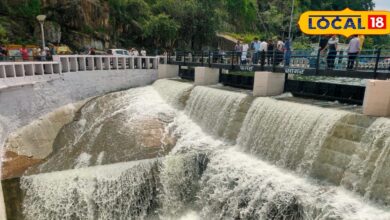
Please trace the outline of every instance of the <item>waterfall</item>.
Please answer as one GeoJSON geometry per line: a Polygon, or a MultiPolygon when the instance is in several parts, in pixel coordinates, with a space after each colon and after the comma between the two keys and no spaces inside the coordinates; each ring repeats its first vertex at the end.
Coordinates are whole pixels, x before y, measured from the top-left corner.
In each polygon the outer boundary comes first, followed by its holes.
{"type": "Polygon", "coordinates": [[[241,125],[239,117],[240,117],[240,106],[244,103],[247,96],[244,94],[236,92],[232,92],[218,89],[199,86],[193,89],[192,91],[185,110],[189,117],[199,124],[202,128],[214,135],[235,140],[236,133],[241,125]]]}
{"type": "Polygon", "coordinates": [[[204,219],[276,219],[281,220],[370,219],[389,220],[388,199],[390,133],[390,119],[371,120],[346,111],[324,108],[267,98],[250,99],[246,94],[202,86],[194,87],[190,84],[169,80],[159,80],[152,86],[109,94],[92,100],[85,105],[74,121],[63,128],[55,143],[55,150],[41,170],[52,172],[21,177],[21,187],[24,193],[23,208],[25,219],[43,220],[48,219],[163,219],[175,220],[204,219]],[[329,151],[335,148],[340,151],[329,157],[329,151]],[[331,182],[333,170],[338,170],[336,177],[331,182]],[[326,172],[329,164],[335,167],[326,172]],[[336,164],[335,160],[341,160],[340,164],[336,164]],[[327,181],[318,181],[312,177],[327,181]],[[385,201],[381,205],[376,201],[385,201]]]}
{"type": "Polygon", "coordinates": [[[277,165],[304,173],[310,172],[312,165],[316,158],[326,137],[329,135],[333,127],[338,120],[347,114],[347,112],[336,110],[323,108],[307,105],[275,100],[270,98],[257,98],[253,103],[247,114],[239,135],[238,143],[245,150],[277,165]]]}
{"type": "Polygon", "coordinates": [[[177,108],[182,109],[184,109],[186,102],[191,91],[193,87],[193,85],[189,83],[179,82],[175,80],[161,79],[156,81],[153,85],[153,86],[158,92],[162,97],[165,100],[170,104],[177,108]]]}
{"type": "Polygon", "coordinates": [[[154,199],[157,193],[158,175],[156,175],[158,168],[158,161],[151,160],[132,162],[72,170],[23,177],[21,180],[21,188],[26,192],[23,204],[24,211],[23,212],[26,219],[70,219],[135,219],[142,219],[148,216],[152,216],[157,205],[154,199]]]}
{"type": "Polygon", "coordinates": [[[360,148],[356,149],[341,181],[341,184],[352,190],[360,193],[368,199],[375,200],[388,205],[390,204],[390,196],[388,193],[390,186],[390,177],[389,173],[390,161],[390,120],[386,118],[379,118],[368,128],[362,137],[360,144],[360,148]]]}
{"type": "Polygon", "coordinates": [[[230,149],[217,151],[209,158],[210,160],[200,182],[200,190],[197,196],[198,200],[197,206],[201,215],[210,219],[330,219],[389,219],[390,215],[387,211],[369,205],[360,198],[337,187],[323,186],[311,182],[304,178],[298,177],[243,153],[231,147],[230,149]]]}

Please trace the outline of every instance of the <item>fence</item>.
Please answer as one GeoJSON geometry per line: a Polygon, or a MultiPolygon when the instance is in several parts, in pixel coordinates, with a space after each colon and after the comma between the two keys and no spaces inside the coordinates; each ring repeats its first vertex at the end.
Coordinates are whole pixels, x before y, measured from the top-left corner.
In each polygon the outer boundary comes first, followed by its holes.
{"type": "Polygon", "coordinates": [[[328,51],[302,50],[292,51],[288,53],[281,52],[276,50],[256,53],[252,51],[244,52],[222,51],[204,51],[198,52],[178,51],[173,55],[168,55],[169,62],[179,63],[183,65],[196,65],[205,66],[222,65],[227,68],[230,64],[232,70],[236,66],[250,65],[254,66],[256,70],[269,70],[276,71],[277,69],[294,68],[309,70],[317,75],[321,72],[332,70],[333,71],[367,72],[372,74],[374,79],[377,73],[381,73],[390,74],[390,51],[383,51],[379,49],[377,50],[363,50],[360,54],[355,57],[350,56],[346,51],[338,51],[331,55],[328,51]],[[348,68],[349,61],[353,61],[353,65],[348,68]]]}
{"type": "Polygon", "coordinates": [[[106,56],[76,55],[61,55],[59,56],[54,56],[52,61],[38,61],[16,62],[0,62],[0,79],[4,79],[34,76],[40,76],[58,74],[69,72],[105,70],[115,70],[138,69],[157,69],[159,63],[167,63],[167,57],[148,57],[144,56],[132,57],[106,56]]]}

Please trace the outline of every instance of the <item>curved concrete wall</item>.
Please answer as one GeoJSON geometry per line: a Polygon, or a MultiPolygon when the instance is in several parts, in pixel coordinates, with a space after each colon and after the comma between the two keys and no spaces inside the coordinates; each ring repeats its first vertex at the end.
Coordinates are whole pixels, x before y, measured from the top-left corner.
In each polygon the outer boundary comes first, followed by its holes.
{"type": "Polygon", "coordinates": [[[27,124],[61,106],[83,100],[87,98],[104,94],[108,92],[148,85],[157,79],[157,69],[129,69],[127,70],[117,70],[87,71],[71,72],[59,75],[45,82],[35,82],[33,78],[25,78],[25,82],[20,86],[7,87],[0,89],[0,126],[3,131],[0,140],[0,146],[2,146],[4,141],[5,136],[16,129],[27,124]]]}

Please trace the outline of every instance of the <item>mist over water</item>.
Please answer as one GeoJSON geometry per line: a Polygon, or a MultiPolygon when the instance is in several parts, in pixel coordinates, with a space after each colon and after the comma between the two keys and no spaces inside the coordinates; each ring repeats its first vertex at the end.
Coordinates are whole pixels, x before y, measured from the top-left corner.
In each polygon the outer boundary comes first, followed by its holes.
{"type": "MultiPolygon", "coordinates": [[[[388,164],[389,128],[389,119],[378,119],[372,124],[364,124],[350,113],[338,110],[327,109],[266,98],[258,98],[249,104],[247,95],[205,87],[194,87],[190,84],[167,80],[160,80],[154,85],[117,94],[112,98],[102,98],[99,102],[107,103],[118,112],[126,111],[126,117],[132,118],[168,115],[172,118],[164,122],[161,129],[175,139],[173,147],[166,156],[161,155],[156,159],[129,161],[102,166],[89,165],[76,169],[22,177],[22,188],[26,195],[23,203],[25,219],[181,219],[185,220],[210,219],[283,219],[390,219],[390,212],[387,206],[378,205],[386,200],[388,194],[386,185],[388,164]],[[332,146],[342,149],[339,144],[349,142],[362,147],[353,151],[336,154],[345,166],[335,164],[334,169],[342,174],[338,180],[330,181],[331,176],[322,171],[330,159],[328,151],[332,146]],[[360,141],[354,137],[358,130],[364,134],[360,141]]],[[[88,146],[89,154],[100,155],[101,149],[97,142],[88,146]],[[99,154],[93,151],[99,148],[99,154]]],[[[83,108],[93,119],[95,109],[93,102],[83,108]]],[[[97,111],[100,116],[109,122],[113,113],[97,111]]],[[[83,162],[89,156],[80,151],[76,158],[83,162]]],[[[160,146],[164,148],[166,139],[160,138],[160,146]]],[[[97,128],[90,127],[90,133],[98,132],[97,128]]],[[[74,133],[82,131],[75,128],[74,133]]],[[[140,135],[129,132],[128,135],[140,135]]]]}

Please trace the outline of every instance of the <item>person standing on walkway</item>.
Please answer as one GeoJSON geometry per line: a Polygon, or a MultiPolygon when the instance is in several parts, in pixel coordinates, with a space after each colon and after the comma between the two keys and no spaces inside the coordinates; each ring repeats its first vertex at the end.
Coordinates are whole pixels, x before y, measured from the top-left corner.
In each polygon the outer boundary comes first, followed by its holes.
{"type": "Polygon", "coordinates": [[[252,63],[254,64],[258,64],[259,56],[260,47],[260,43],[257,37],[256,36],[251,44],[251,49],[253,50],[252,63]]]}
{"type": "Polygon", "coordinates": [[[240,58],[241,60],[242,50],[243,50],[240,40],[237,40],[237,42],[234,49],[235,55],[235,56],[237,59],[237,63],[238,65],[240,58]]]}
{"type": "Polygon", "coordinates": [[[328,41],[327,47],[328,49],[327,64],[328,68],[333,69],[335,67],[334,62],[335,64],[335,59],[337,55],[337,49],[339,41],[339,40],[336,35],[333,35],[328,41]]]}
{"type": "Polygon", "coordinates": [[[283,61],[284,55],[285,45],[283,41],[282,42],[282,38],[279,38],[276,45],[276,55],[275,62],[276,60],[276,65],[278,65],[283,61]]]}
{"type": "Polygon", "coordinates": [[[19,51],[23,60],[24,61],[28,61],[29,59],[28,48],[27,50],[26,45],[22,45],[22,47],[23,48],[19,49],[19,51]]]}
{"type": "Polygon", "coordinates": [[[360,41],[357,35],[354,35],[350,41],[348,47],[347,52],[348,50],[348,62],[347,69],[350,70],[354,68],[355,61],[360,51],[360,41]]]}
{"type": "Polygon", "coordinates": [[[245,64],[243,65],[247,64],[247,58],[249,47],[250,46],[246,43],[243,43],[242,47],[241,60],[241,64],[245,64]]]}
{"type": "Polygon", "coordinates": [[[274,46],[274,42],[270,39],[269,41],[268,39],[267,54],[267,61],[268,65],[273,65],[273,58],[274,46]]]}
{"type": "Polygon", "coordinates": [[[265,65],[265,61],[267,54],[268,48],[268,44],[266,40],[264,39],[262,39],[260,45],[260,50],[259,48],[260,54],[261,66],[264,66],[265,65]]]}

